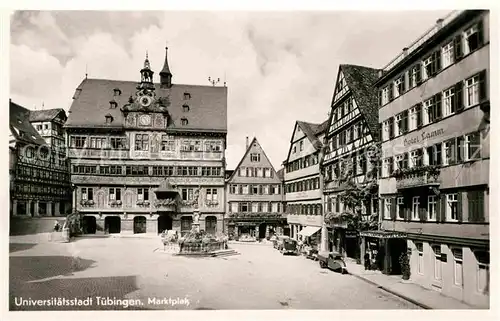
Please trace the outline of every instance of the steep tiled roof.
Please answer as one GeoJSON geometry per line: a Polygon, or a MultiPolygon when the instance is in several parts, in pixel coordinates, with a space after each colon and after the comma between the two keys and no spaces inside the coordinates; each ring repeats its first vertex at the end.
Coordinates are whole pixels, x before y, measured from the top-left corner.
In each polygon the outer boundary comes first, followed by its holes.
{"type": "MultiPolygon", "coordinates": [[[[227,87],[222,87],[173,84],[172,88],[160,88],[160,84],[155,84],[156,97],[168,97],[170,104],[167,109],[172,119],[169,128],[181,131],[192,131],[203,130],[217,132],[227,132],[227,87]],[[188,125],[181,125],[181,121],[185,117],[188,121],[188,125]],[[184,103],[189,106],[189,111],[184,112],[183,107],[184,103]],[[185,100],[184,93],[190,93],[190,99],[185,100]]],[[[99,79],[84,79],[77,89],[77,93],[70,108],[66,127],[123,127],[125,119],[120,109],[128,103],[130,96],[135,97],[137,82],[99,79]],[[108,112],[115,120],[110,124],[105,124],[105,116],[108,112]],[[114,88],[120,89],[122,95],[114,96],[114,88]],[[117,104],[117,108],[110,108],[110,103],[113,99],[117,104]]]]}
{"type": "Polygon", "coordinates": [[[341,64],[339,68],[344,73],[344,78],[354,97],[362,115],[363,115],[372,135],[378,137],[379,132],[378,117],[378,98],[376,89],[373,85],[378,78],[378,69],[368,67],[346,64],[341,64]]]}
{"type": "Polygon", "coordinates": [[[322,147],[322,143],[318,138],[318,136],[325,132],[328,126],[328,120],[327,120],[320,124],[318,124],[310,123],[302,121],[297,121],[297,123],[316,149],[318,149],[322,147]]]}
{"type": "Polygon", "coordinates": [[[40,110],[30,111],[30,115],[29,120],[31,122],[37,122],[52,121],[59,113],[64,112],[65,115],[65,110],[61,108],[58,108],[54,109],[40,110]]]}
{"type": "Polygon", "coordinates": [[[45,144],[45,141],[39,134],[30,122],[30,110],[27,109],[15,103],[10,102],[10,107],[9,118],[10,128],[12,133],[17,140],[26,142],[32,144],[41,145],[45,144]]]}
{"type": "Polygon", "coordinates": [[[282,181],[284,180],[284,168],[280,168],[282,169],[278,170],[277,174],[278,178],[282,181]]]}

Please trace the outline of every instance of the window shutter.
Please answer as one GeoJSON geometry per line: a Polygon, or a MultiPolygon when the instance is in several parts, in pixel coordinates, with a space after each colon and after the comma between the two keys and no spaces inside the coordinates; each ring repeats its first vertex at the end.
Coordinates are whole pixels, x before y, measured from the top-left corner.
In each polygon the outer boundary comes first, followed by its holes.
{"type": "Polygon", "coordinates": [[[417,112],[417,128],[418,128],[422,127],[423,123],[422,116],[422,103],[420,103],[416,106],[417,112]]]}
{"type": "Polygon", "coordinates": [[[440,215],[440,217],[439,221],[441,222],[445,222],[446,220],[446,195],[444,194],[440,194],[441,196],[441,208],[439,212],[438,211],[438,215],[440,215]]]}
{"type": "Polygon", "coordinates": [[[407,132],[409,127],[408,124],[409,124],[408,111],[409,110],[405,110],[403,113],[403,132],[407,132]]]}
{"type": "Polygon", "coordinates": [[[458,111],[463,109],[464,108],[463,95],[463,85],[464,85],[463,81],[461,81],[456,84],[455,85],[455,110],[458,111]]]}
{"type": "Polygon", "coordinates": [[[471,222],[477,222],[478,220],[478,211],[477,192],[475,191],[470,191],[467,193],[468,207],[468,221],[471,222]]]}
{"type": "Polygon", "coordinates": [[[460,222],[462,222],[463,216],[463,205],[462,192],[460,191],[458,192],[457,193],[457,220],[460,222]]]}
{"type": "Polygon", "coordinates": [[[419,218],[422,222],[426,221],[427,217],[427,204],[428,202],[427,195],[423,196],[421,196],[419,202],[420,200],[420,203],[418,209],[419,218]]]}
{"type": "Polygon", "coordinates": [[[479,101],[481,102],[486,99],[486,91],[487,87],[486,78],[486,70],[484,70],[479,73],[479,101]]]}
{"type": "MultiPolygon", "coordinates": [[[[378,96],[379,106],[382,106],[382,90],[379,90],[378,92],[378,96]]],[[[336,117],[336,112],[335,115],[336,117]]],[[[334,118],[336,118],[335,116],[334,118]]]]}
{"type": "Polygon", "coordinates": [[[240,186],[239,184],[238,189],[239,194],[243,194],[243,189],[241,184],[240,186]]]}
{"type": "Polygon", "coordinates": [[[477,26],[478,31],[477,35],[478,39],[478,45],[479,47],[483,45],[485,41],[484,37],[484,33],[483,20],[479,20],[481,21],[478,21],[477,26]]]}
{"type": "Polygon", "coordinates": [[[415,67],[417,69],[416,74],[416,82],[418,86],[422,81],[421,74],[421,70],[422,66],[419,62],[419,64],[416,64],[415,67]]]}
{"type": "MultiPolygon", "coordinates": [[[[397,204],[395,196],[390,199],[391,205],[390,210],[390,214],[391,220],[395,221],[396,219],[396,208],[397,204]]],[[[386,200],[388,200],[387,198],[386,200]]]]}
{"type": "Polygon", "coordinates": [[[406,221],[411,221],[411,215],[412,201],[411,197],[407,194],[408,195],[404,195],[404,217],[406,221]]]}
{"type": "Polygon", "coordinates": [[[442,205],[441,200],[441,195],[436,195],[436,207],[435,211],[436,215],[436,221],[439,222],[441,221],[441,209],[442,205]]]}
{"type": "Polygon", "coordinates": [[[485,215],[484,200],[484,196],[485,192],[482,190],[481,190],[477,192],[477,193],[476,203],[477,213],[476,217],[478,222],[484,222],[485,220],[485,215]]]}
{"type": "Polygon", "coordinates": [[[434,110],[434,119],[436,120],[441,118],[442,116],[442,95],[443,94],[439,93],[434,96],[434,103],[435,101],[434,110]]]}
{"type": "Polygon", "coordinates": [[[441,69],[441,51],[439,50],[434,53],[434,56],[433,61],[434,67],[433,74],[437,74],[441,69]]]}
{"type": "Polygon", "coordinates": [[[394,98],[394,84],[392,81],[391,84],[388,86],[389,90],[389,101],[393,100],[394,98]]]}
{"type": "Polygon", "coordinates": [[[259,195],[262,195],[263,191],[262,190],[262,185],[259,185],[258,191],[259,189],[259,195]]]}
{"type": "Polygon", "coordinates": [[[458,62],[463,57],[462,44],[462,35],[460,34],[461,35],[457,35],[454,40],[454,58],[455,62],[458,62]]]}
{"type": "Polygon", "coordinates": [[[463,136],[459,136],[458,138],[457,136],[456,146],[457,144],[457,162],[460,162],[465,160],[465,140],[463,136]]]}

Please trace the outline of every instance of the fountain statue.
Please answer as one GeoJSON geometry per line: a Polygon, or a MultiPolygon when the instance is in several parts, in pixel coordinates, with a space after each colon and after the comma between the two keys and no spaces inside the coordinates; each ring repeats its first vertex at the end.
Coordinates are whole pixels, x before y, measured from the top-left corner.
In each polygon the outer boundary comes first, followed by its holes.
{"type": "Polygon", "coordinates": [[[194,191],[193,204],[194,208],[193,213],[193,217],[192,230],[196,232],[200,232],[200,226],[199,219],[200,215],[199,210],[199,203],[200,191],[200,187],[199,187],[194,191]]]}

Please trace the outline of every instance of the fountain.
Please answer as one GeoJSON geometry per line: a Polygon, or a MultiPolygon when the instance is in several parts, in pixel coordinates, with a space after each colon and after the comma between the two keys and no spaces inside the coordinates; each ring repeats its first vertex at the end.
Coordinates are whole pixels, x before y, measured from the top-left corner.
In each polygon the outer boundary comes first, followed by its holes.
{"type": "Polygon", "coordinates": [[[187,234],[182,237],[178,238],[177,231],[167,231],[161,235],[162,242],[164,246],[164,252],[168,252],[175,255],[198,256],[224,256],[237,254],[237,252],[228,248],[227,244],[228,238],[225,234],[219,233],[216,235],[210,235],[201,230],[199,220],[200,216],[199,205],[199,201],[201,188],[199,187],[194,191],[194,196],[192,201],[186,204],[193,206],[193,221],[191,229],[187,234]]]}

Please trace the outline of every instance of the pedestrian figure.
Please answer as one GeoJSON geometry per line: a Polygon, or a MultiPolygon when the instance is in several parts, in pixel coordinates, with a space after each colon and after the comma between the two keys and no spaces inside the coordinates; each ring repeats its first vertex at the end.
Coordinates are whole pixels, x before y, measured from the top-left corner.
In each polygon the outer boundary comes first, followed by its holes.
{"type": "Polygon", "coordinates": [[[54,226],[54,231],[58,232],[60,228],[59,222],[56,220],[54,226]]]}
{"type": "Polygon", "coordinates": [[[369,253],[365,253],[364,258],[364,264],[365,270],[369,270],[370,268],[370,257],[369,253]]]}

